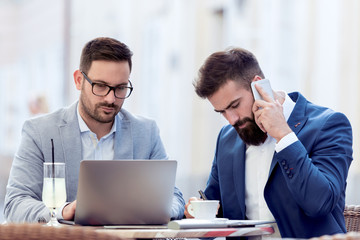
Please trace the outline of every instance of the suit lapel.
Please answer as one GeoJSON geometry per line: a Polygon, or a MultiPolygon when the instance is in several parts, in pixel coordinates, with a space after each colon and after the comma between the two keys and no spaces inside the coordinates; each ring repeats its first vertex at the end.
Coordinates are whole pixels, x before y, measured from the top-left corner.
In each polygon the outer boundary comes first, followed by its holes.
{"type": "Polygon", "coordinates": [[[126,115],[122,112],[121,111],[119,115],[118,113],[117,123],[115,135],[114,150],[114,158],[117,159],[134,159],[133,144],[133,139],[130,121],[126,118],[126,115]]]}
{"type": "Polygon", "coordinates": [[[238,139],[237,141],[236,139],[236,144],[233,149],[236,149],[236,153],[231,155],[234,157],[232,158],[233,163],[233,172],[234,184],[236,193],[241,211],[244,215],[245,217],[245,158],[246,148],[244,143],[238,139]]]}
{"type": "MultiPolygon", "coordinates": [[[[297,135],[304,126],[306,123],[308,118],[305,116],[306,100],[300,93],[290,93],[289,95],[292,100],[296,102],[295,106],[287,122],[292,131],[297,135]]],[[[270,168],[269,174],[269,178],[277,162],[276,152],[275,151],[274,155],[270,168]]]]}
{"type": "MultiPolygon", "coordinates": [[[[76,193],[77,191],[78,177],[80,162],[82,159],[82,147],[80,134],[80,130],[77,115],[77,104],[73,104],[64,114],[63,118],[65,122],[59,126],[59,131],[64,153],[64,159],[66,166],[66,181],[67,189],[70,189],[69,193],[76,193]]],[[[77,196],[68,196],[68,200],[72,201],[77,196]]]]}

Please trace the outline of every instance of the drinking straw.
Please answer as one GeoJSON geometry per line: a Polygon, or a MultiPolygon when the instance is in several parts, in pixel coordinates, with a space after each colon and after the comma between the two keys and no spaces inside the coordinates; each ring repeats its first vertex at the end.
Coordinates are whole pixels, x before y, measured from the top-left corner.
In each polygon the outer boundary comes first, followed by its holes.
{"type": "Polygon", "coordinates": [[[53,139],[51,139],[52,149],[52,165],[53,163],[52,168],[53,178],[55,173],[54,164],[54,146],[53,139]]]}
{"type": "Polygon", "coordinates": [[[52,187],[53,193],[53,206],[55,203],[55,166],[54,162],[55,164],[54,159],[54,146],[53,139],[51,139],[52,149],[52,181],[53,189],[52,187]]]}

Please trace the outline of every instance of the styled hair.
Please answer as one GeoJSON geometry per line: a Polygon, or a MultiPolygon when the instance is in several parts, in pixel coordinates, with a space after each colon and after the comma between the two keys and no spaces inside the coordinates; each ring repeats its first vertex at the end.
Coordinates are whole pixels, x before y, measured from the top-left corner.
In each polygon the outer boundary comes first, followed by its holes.
{"type": "Polygon", "coordinates": [[[128,61],[131,72],[132,66],[132,62],[131,58],[133,54],[130,50],[127,45],[115,39],[106,37],[100,37],[94,39],[90,41],[83,47],[80,59],[80,68],[83,72],[87,74],[90,68],[93,61],[100,60],[120,62],[121,61],[128,61]]]}
{"type": "Polygon", "coordinates": [[[245,89],[250,89],[251,82],[256,75],[264,78],[264,76],[256,58],[251,52],[241,48],[232,48],[226,51],[215,52],[207,58],[205,62],[199,70],[198,77],[194,82],[195,91],[200,98],[207,98],[211,96],[228,81],[232,80],[241,84],[245,89]]]}

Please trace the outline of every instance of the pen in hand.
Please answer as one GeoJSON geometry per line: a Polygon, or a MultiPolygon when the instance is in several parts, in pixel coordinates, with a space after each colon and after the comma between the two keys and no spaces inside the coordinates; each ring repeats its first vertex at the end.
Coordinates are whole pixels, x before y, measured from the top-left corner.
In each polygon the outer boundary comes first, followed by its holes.
{"type": "Polygon", "coordinates": [[[200,195],[203,200],[208,200],[203,191],[201,190],[198,191],[200,195]]]}

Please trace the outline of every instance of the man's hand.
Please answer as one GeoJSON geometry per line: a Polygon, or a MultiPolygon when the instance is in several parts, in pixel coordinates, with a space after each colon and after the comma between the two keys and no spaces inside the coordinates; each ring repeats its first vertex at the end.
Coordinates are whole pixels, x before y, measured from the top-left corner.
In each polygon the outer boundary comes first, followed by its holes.
{"type": "Polygon", "coordinates": [[[254,102],[252,110],[254,114],[255,120],[257,124],[263,132],[267,132],[271,136],[279,142],[283,137],[292,132],[292,131],[288,125],[283,114],[283,108],[279,101],[279,94],[274,94],[275,100],[270,97],[262,88],[262,87],[255,84],[257,90],[264,100],[257,100],[254,102]]]}
{"type": "Polygon", "coordinates": [[[202,200],[200,199],[195,197],[191,197],[188,202],[185,206],[184,214],[186,217],[187,218],[194,218],[193,216],[189,214],[188,210],[187,210],[190,204],[190,201],[202,200]]]}
{"type": "Polygon", "coordinates": [[[76,207],[76,200],[72,202],[64,207],[62,213],[62,217],[63,215],[64,220],[73,220],[74,218],[76,207]]]}

